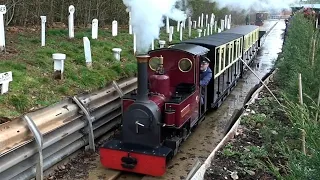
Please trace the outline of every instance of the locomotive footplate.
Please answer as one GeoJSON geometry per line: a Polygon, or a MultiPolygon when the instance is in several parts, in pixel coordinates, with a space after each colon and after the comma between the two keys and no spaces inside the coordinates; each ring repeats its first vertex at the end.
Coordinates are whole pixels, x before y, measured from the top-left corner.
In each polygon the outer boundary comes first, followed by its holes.
{"type": "Polygon", "coordinates": [[[144,147],[137,145],[126,144],[121,142],[120,140],[112,140],[103,145],[100,149],[100,156],[102,165],[108,168],[131,172],[139,173],[154,176],[162,176],[166,172],[166,168],[167,160],[171,157],[173,153],[171,149],[167,147],[161,146],[156,148],[144,147]]]}

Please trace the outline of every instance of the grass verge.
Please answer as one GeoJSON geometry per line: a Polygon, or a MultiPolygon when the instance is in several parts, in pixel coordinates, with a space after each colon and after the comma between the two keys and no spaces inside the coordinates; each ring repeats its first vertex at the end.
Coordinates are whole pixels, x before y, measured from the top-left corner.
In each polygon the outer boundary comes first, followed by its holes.
{"type": "MultiPolygon", "coordinates": [[[[133,54],[133,36],[128,33],[128,28],[119,28],[118,36],[113,37],[109,28],[99,28],[98,40],[91,40],[91,29],[75,29],[75,38],[70,40],[68,37],[68,30],[64,29],[48,29],[46,33],[46,47],[41,47],[40,31],[35,29],[15,28],[15,31],[6,32],[7,54],[0,54],[0,73],[9,71],[13,71],[13,82],[10,83],[9,93],[0,96],[0,116],[2,119],[9,118],[15,118],[26,112],[47,106],[57,102],[66,97],[103,88],[110,81],[126,77],[133,76],[136,72],[136,65],[135,58],[133,54]],[[64,80],[53,80],[53,64],[52,53],[66,53],[64,80]],[[93,63],[92,70],[86,67],[83,44],[83,37],[88,37],[91,42],[91,47],[93,63]],[[112,48],[118,47],[122,49],[120,62],[113,59],[112,48]]],[[[160,39],[168,41],[168,36],[162,29],[160,39]]],[[[179,42],[179,33],[175,31],[173,38],[173,42],[179,42]]],[[[186,29],[183,35],[183,39],[188,39],[188,33],[186,29]]],[[[192,31],[192,37],[196,37],[197,33],[194,28],[192,31]]],[[[157,39],[155,41],[155,48],[159,47],[157,39]]]]}

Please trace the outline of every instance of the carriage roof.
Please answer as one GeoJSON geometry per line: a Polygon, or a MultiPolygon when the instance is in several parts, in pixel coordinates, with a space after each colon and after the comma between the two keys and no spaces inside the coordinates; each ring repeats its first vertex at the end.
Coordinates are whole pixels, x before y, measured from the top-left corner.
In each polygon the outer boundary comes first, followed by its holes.
{"type": "Polygon", "coordinates": [[[222,34],[226,33],[230,33],[237,34],[246,35],[259,28],[259,26],[249,25],[241,25],[243,26],[238,26],[228,30],[221,32],[222,34]]]}
{"type": "Polygon", "coordinates": [[[149,53],[158,51],[169,50],[173,50],[185,52],[194,55],[201,55],[205,54],[210,50],[202,46],[190,44],[174,44],[167,48],[163,48],[157,49],[150,51],[149,52],[149,53]]]}
{"type": "Polygon", "coordinates": [[[227,33],[221,34],[223,33],[219,33],[217,34],[212,35],[208,36],[205,36],[198,38],[182,41],[181,43],[192,44],[203,46],[204,46],[210,49],[223,45],[241,37],[243,36],[238,34],[227,33]]]}

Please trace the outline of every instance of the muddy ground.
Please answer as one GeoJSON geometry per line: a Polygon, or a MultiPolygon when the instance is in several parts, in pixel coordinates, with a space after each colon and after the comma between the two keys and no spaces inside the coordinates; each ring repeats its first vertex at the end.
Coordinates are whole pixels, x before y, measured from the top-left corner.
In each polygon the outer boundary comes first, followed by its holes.
{"type": "Polygon", "coordinates": [[[12,121],[11,120],[11,119],[4,117],[0,117],[0,125],[6,122],[12,121]]]}
{"type": "Polygon", "coordinates": [[[88,151],[84,150],[80,150],[73,156],[69,157],[63,161],[57,164],[49,170],[45,172],[45,180],[72,180],[70,179],[83,180],[89,179],[98,180],[104,180],[108,177],[117,174],[117,171],[109,170],[99,174],[94,171],[94,169],[104,169],[100,162],[99,149],[105,141],[113,139],[115,135],[120,134],[117,130],[113,132],[105,135],[96,140],[95,149],[96,147],[96,152],[88,151]]]}
{"type": "MultiPolygon", "coordinates": [[[[216,180],[229,179],[247,179],[272,180],[278,178],[269,169],[270,162],[278,167],[280,174],[284,174],[285,170],[284,166],[287,160],[279,153],[274,151],[270,140],[279,133],[267,125],[272,121],[278,121],[285,125],[289,125],[289,121],[282,109],[276,102],[267,90],[263,89],[260,93],[257,101],[248,108],[243,115],[241,122],[236,134],[235,138],[231,139],[223,148],[218,151],[212,163],[211,167],[208,168],[205,176],[205,180],[218,179],[216,180]],[[271,136],[266,136],[266,134],[271,134],[271,136]]],[[[270,83],[268,86],[278,98],[279,97],[277,83],[270,83]]],[[[280,102],[283,102],[280,97],[280,102]]]]}

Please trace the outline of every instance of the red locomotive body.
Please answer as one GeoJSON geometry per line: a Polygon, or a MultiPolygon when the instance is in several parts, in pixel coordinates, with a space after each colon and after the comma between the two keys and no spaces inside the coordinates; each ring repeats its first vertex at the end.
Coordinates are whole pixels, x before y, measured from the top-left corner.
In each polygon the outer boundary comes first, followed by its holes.
{"type": "MultiPolygon", "coordinates": [[[[138,77],[138,91],[124,97],[122,102],[123,110],[123,126],[121,138],[106,143],[100,151],[102,164],[106,167],[119,170],[128,171],[156,176],[160,176],[165,173],[167,161],[175,155],[180,144],[191,132],[191,128],[196,125],[201,116],[199,113],[200,104],[199,69],[199,56],[206,53],[208,49],[200,46],[192,45],[184,45],[173,48],[169,48],[157,50],[150,52],[146,62],[138,63],[139,72],[138,77]],[[140,91],[142,86],[147,87],[148,91],[145,95],[145,100],[141,100],[143,91],[140,91]],[[195,51],[195,49],[183,50],[187,47],[192,47],[202,51],[195,51]],[[148,85],[144,85],[143,80],[148,81],[148,85]],[[146,70],[146,74],[142,73],[146,70]]],[[[137,60],[142,62],[141,58],[137,60]]]]}

